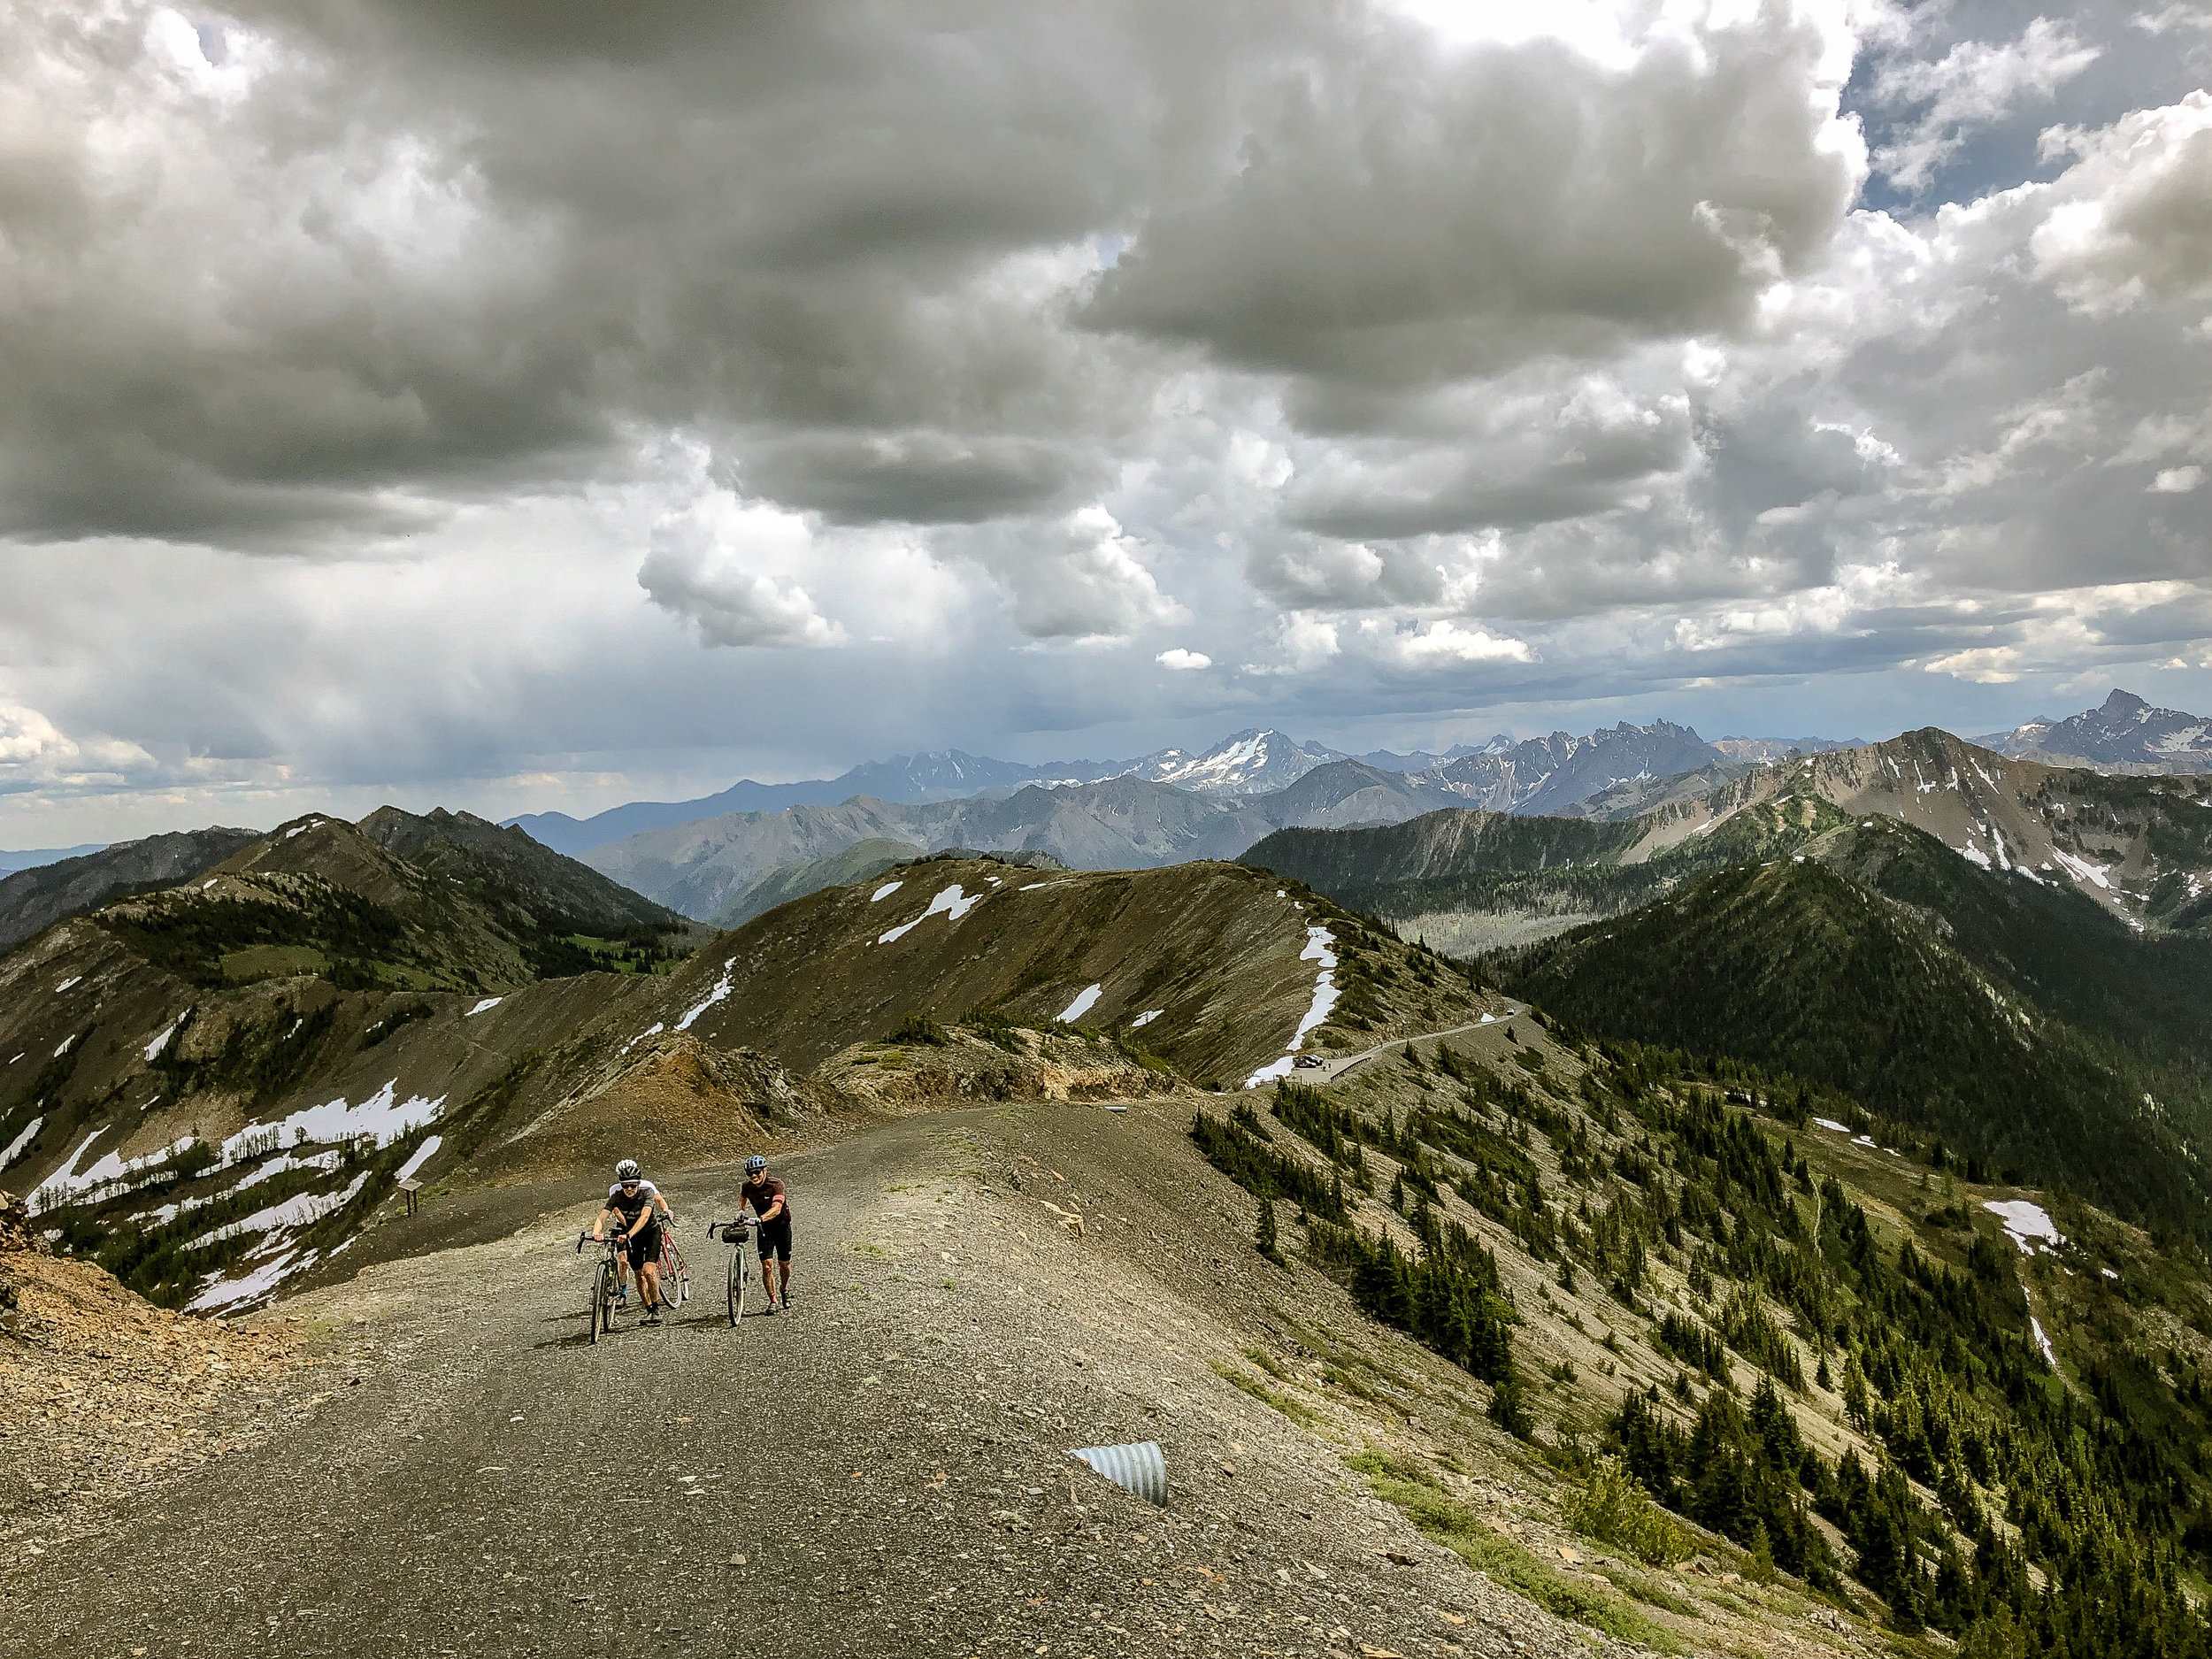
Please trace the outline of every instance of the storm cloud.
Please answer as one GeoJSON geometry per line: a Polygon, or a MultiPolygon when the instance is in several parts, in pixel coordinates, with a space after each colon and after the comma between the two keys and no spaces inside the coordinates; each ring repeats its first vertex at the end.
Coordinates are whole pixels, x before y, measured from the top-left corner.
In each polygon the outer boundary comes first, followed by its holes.
{"type": "Polygon", "coordinates": [[[1812,1],[1505,9],[1338,0],[1262,4],[608,5],[346,0],[173,7],[134,0],[18,0],[0,22],[0,841],[62,841],[389,791],[499,810],[595,801],[951,743],[1034,755],[1144,748],[1268,718],[1362,747],[1574,721],[1576,706],[1741,722],[1791,687],[1790,723],[1859,732],[1895,710],[1994,725],[2110,674],[2178,701],[2212,695],[2212,621],[2200,598],[2212,537],[2212,33],[2187,13],[2091,4],[2025,23],[2008,9],[1812,1]]]}

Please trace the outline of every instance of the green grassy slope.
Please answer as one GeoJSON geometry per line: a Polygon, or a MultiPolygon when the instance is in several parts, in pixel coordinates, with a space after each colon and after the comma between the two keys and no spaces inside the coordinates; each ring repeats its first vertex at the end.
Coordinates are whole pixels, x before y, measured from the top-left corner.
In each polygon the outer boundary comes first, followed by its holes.
{"type": "Polygon", "coordinates": [[[877,836],[826,856],[778,866],[760,878],[714,917],[715,926],[733,929],[778,907],[827,887],[854,884],[877,877],[894,864],[921,856],[925,849],[910,842],[877,836]]]}
{"type": "Polygon", "coordinates": [[[1786,794],[1739,810],[1710,829],[1644,857],[1640,850],[1652,836],[1652,822],[1641,818],[1612,822],[1524,817],[1463,810],[1439,811],[1400,825],[1349,831],[1288,830],[1267,836],[1244,854],[1244,862],[1302,880],[1353,907],[1396,918],[1441,911],[1520,911],[1539,914],[1611,913],[1642,903],[1699,873],[1796,849],[1815,835],[1850,821],[1836,806],[1816,796],[1786,794]]]}
{"type": "MultiPolygon", "coordinates": [[[[2024,1252],[1985,1206],[2024,1195],[1970,1180],[1928,1142],[1864,1147],[1797,1117],[1804,1110],[1864,1123],[1860,1103],[1785,1073],[1587,1039],[1532,1018],[1502,1045],[1494,1030],[1423,1048],[1324,1092],[1283,1084],[1268,1102],[1203,1115],[1193,1135],[1215,1166],[1284,1214],[1257,1240],[1333,1272],[1373,1317],[1440,1350],[1489,1385],[1489,1416],[1518,1432],[1562,1483],[1555,1502],[1570,1525],[1619,1555],[1610,1585],[1661,1614],[1692,1614],[1702,1600],[1771,1623],[1772,1652],[1825,1602],[1877,1617],[1899,1654],[1953,1651],[1923,1637],[1939,1632],[1971,1655],[2204,1655],[2212,1638],[2193,1594],[2211,1562],[2212,1287],[2195,1245],[2163,1248],[2079,1201],[2046,1198],[2065,1238],[2024,1252]],[[1672,1568],[1694,1553],[1740,1571],[1729,1591],[1672,1568]]],[[[1452,1455],[1428,1461],[1373,1453],[1352,1459],[1379,1494],[1434,1529],[1489,1540],[1452,1455]]],[[[1330,1397],[1292,1368],[1273,1366],[1268,1388],[1288,1414],[1330,1397]]],[[[1601,1591],[1567,1616],[1615,1632],[1631,1609],[1601,1591]]],[[[1341,1371],[1322,1379],[1350,1393],[1380,1379],[1341,1371]]]]}
{"type": "Polygon", "coordinates": [[[1883,821],[1828,833],[1793,856],[1716,872],[1644,908],[1500,956],[1493,964],[1505,983],[1597,1032],[1705,1053],[1739,1055],[1847,1090],[1869,1106],[1997,1165],[2074,1185],[2127,1214],[2178,1224],[2202,1236],[2212,1227],[2206,1186],[2192,1152],[2205,1129],[2202,1056],[2211,1033],[2212,949],[2193,939],[2142,940],[2075,893],[1978,869],[1917,830],[1883,821]]]}

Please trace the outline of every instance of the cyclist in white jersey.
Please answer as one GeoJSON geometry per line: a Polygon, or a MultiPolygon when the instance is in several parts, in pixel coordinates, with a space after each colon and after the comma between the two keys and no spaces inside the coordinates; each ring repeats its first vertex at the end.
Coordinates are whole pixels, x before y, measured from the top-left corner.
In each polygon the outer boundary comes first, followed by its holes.
{"type": "MultiPolygon", "coordinates": [[[[603,1240],[610,1219],[618,1221],[624,1267],[637,1273],[646,1312],[644,1324],[659,1324],[664,1315],[660,1298],[658,1265],[661,1250],[663,1220],[673,1226],[672,1210],[654,1184],[642,1179],[638,1163],[626,1157],[617,1165],[615,1184],[609,1188],[606,1203],[591,1233],[595,1240],[603,1240]]],[[[626,1298],[626,1281],[622,1288],[626,1298]]]]}

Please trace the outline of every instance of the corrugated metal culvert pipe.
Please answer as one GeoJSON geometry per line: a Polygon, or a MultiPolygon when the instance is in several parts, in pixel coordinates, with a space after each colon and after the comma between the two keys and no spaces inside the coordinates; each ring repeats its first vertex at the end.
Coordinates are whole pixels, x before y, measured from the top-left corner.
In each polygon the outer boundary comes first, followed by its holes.
{"type": "Polygon", "coordinates": [[[1075,1449],[1069,1454],[1122,1488],[1157,1506],[1165,1506],[1168,1495],[1168,1479],[1163,1450],[1156,1442],[1146,1442],[1075,1449]]]}

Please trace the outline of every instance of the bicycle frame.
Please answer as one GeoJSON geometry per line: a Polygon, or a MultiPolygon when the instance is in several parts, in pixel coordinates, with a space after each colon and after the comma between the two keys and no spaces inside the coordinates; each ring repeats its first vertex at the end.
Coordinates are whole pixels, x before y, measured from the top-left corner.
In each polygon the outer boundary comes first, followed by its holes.
{"type": "Polygon", "coordinates": [[[748,1214],[729,1222],[708,1224],[709,1237],[718,1236],[733,1249],[727,1268],[726,1302],[730,1325],[736,1328],[742,1319],[752,1275],[747,1261],[747,1247],[754,1240],[757,1221],[748,1214]]]}
{"type": "Polygon", "coordinates": [[[595,1271],[592,1302],[589,1312],[591,1321],[590,1340],[595,1345],[603,1333],[611,1330],[613,1302],[619,1279],[619,1263],[622,1260],[620,1239],[614,1234],[595,1241],[588,1232],[580,1233],[577,1247],[580,1256],[587,1243],[596,1245],[603,1252],[595,1271]]]}

